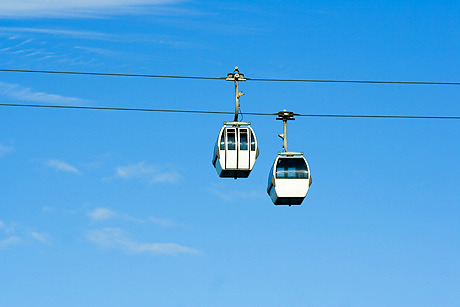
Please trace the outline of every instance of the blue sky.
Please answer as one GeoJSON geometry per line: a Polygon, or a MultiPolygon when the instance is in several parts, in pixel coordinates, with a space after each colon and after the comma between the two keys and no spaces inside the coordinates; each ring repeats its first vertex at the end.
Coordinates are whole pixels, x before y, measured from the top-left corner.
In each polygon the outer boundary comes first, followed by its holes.
{"type": "MultiPolygon", "coordinates": [[[[303,151],[312,171],[313,183],[301,207],[275,207],[265,191],[268,172],[282,144],[278,137],[283,125],[273,117],[243,116],[252,123],[260,144],[260,156],[249,179],[219,179],[211,164],[214,143],[223,121],[232,121],[232,115],[210,115],[43,109],[1,107],[0,116],[0,306],[12,306],[454,306],[460,305],[460,146],[458,121],[313,118],[299,117],[288,125],[289,150],[303,151]]],[[[437,81],[460,81],[460,4],[455,1],[322,1],[202,1],[108,0],[24,1],[0,0],[0,68],[224,77],[237,65],[247,78],[281,78],[437,81]]],[[[22,103],[114,107],[234,111],[233,83],[221,81],[153,79],[9,73],[0,72],[0,100],[4,103],[22,103]]],[[[240,83],[242,112],[277,112],[284,109],[303,114],[350,114],[460,116],[459,86],[441,86],[285,83],[248,81],[240,83]]]]}

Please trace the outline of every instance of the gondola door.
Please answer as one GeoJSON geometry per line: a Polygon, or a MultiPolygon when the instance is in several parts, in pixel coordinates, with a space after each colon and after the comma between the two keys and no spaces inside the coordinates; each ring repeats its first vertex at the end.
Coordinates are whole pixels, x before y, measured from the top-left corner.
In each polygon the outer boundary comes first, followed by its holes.
{"type": "Polygon", "coordinates": [[[238,154],[237,147],[237,129],[235,128],[227,128],[226,131],[226,139],[227,143],[226,154],[226,163],[225,168],[228,169],[236,169],[237,167],[237,158],[238,154]]]}
{"type": "Polygon", "coordinates": [[[238,169],[249,169],[250,165],[249,144],[250,143],[249,138],[249,129],[245,128],[239,128],[238,130],[239,140],[238,145],[239,143],[238,150],[238,169]]]}

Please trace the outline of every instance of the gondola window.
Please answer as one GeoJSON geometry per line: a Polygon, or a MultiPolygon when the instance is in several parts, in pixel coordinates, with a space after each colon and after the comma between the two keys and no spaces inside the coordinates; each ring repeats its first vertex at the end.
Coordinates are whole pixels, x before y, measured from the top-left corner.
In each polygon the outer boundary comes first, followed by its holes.
{"type": "Polygon", "coordinates": [[[247,131],[242,130],[241,132],[240,130],[240,150],[248,150],[248,138],[247,131]]]}
{"type": "Polygon", "coordinates": [[[307,167],[303,159],[299,158],[286,158],[284,159],[279,159],[276,170],[276,178],[301,179],[308,179],[307,167]]]}
{"type": "Polygon", "coordinates": [[[235,131],[228,131],[227,136],[227,144],[228,150],[236,150],[236,140],[235,131]]]}

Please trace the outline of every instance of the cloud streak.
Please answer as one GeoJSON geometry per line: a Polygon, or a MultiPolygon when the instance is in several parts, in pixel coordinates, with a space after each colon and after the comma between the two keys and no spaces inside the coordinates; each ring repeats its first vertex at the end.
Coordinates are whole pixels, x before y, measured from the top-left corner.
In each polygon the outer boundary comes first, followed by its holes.
{"type": "Polygon", "coordinates": [[[134,178],[145,177],[149,177],[153,175],[157,171],[155,167],[148,165],[147,165],[143,162],[139,162],[141,163],[126,165],[128,166],[120,166],[116,168],[116,172],[115,176],[118,178],[130,179],[134,178]]]}
{"type": "Polygon", "coordinates": [[[234,201],[244,199],[263,199],[266,197],[265,193],[258,191],[254,190],[250,191],[233,191],[221,190],[215,187],[212,187],[207,190],[214,194],[221,199],[225,201],[234,201]]]}
{"type": "Polygon", "coordinates": [[[128,253],[132,253],[136,254],[147,253],[155,255],[167,255],[190,254],[201,254],[200,251],[188,247],[173,243],[149,243],[139,242],[131,239],[126,235],[125,231],[120,228],[104,228],[87,232],[86,238],[92,243],[103,248],[120,249],[128,253]]]}
{"type": "Polygon", "coordinates": [[[65,162],[57,160],[51,159],[52,160],[48,160],[46,164],[47,166],[53,168],[58,171],[67,172],[78,174],[80,174],[80,172],[78,169],[71,165],[65,162]]]}
{"type": "MultiPolygon", "coordinates": [[[[84,31],[68,29],[48,28],[11,27],[10,27],[0,27],[0,36],[8,36],[10,41],[31,36],[34,38],[29,38],[22,42],[11,46],[0,49],[0,52],[8,52],[13,55],[16,52],[24,52],[21,50],[15,50],[19,47],[28,44],[34,46],[38,44],[41,47],[39,40],[52,36],[71,40],[73,44],[76,39],[85,40],[105,41],[130,44],[135,43],[142,43],[164,45],[176,48],[196,48],[197,46],[190,42],[179,40],[175,37],[164,35],[154,35],[142,33],[117,34],[94,31],[84,31]]],[[[136,53],[123,52],[116,50],[104,48],[97,48],[78,45],[71,48],[89,53],[111,57],[120,56],[140,56],[136,53]]],[[[43,49],[34,51],[42,55],[53,57],[58,56],[53,52],[46,52],[43,49]]]]}
{"type": "Polygon", "coordinates": [[[162,219],[154,217],[151,217],[147,218],[147,221],[154,223],[162,227],[170,227],[177,226],[177,224],[170,220],[166,219],[162,219]]]}
{"type": "MultiPolygon", "coordinates": [[[[76,38],[98,40],[114,40],[116,36],[107,33],[92,31],[88,31],[68,30],[62,29],[40,28],[16,27],[0,27],[0,33],[7,34],[18,34],[23,33],[45,35],[52,35],[62,37],[76,38]]],[[[30,42],[33,40],[29,39],[26,41],[18,44],[10,48],[14,48],[30,42]]]]}
{"type": "Polygon", "coordinates": [[[33,239],[42,243],[48,243],[49,241],[49,235],[47,233],[31,232],[30,235],[33,239]]]}
{"type": "Polygon", "coordinates": [[[152,223],[162,227],[168,227],[179,226],[172,221],[168,219],[164,219],[155,217],[150,217],[142,219],[143,218],[136,218],[124,213],[115,212],[111,210],[106,208],[99,207],[91,210],[87,212],[88,217],[94,222],[101,222],[110,220],[115,219],[120,219],[126,221],[141,223],[152,223]]]}
{"type": "Polygon", "coordinates": [[[12,147],[8,146],[4,146],[0,144],[0,157],[1,157],[7,154],[12,152],[15,149],[12,147]]]}
{"type": "Polygon", "coordinates": [[[43,92],[36,91],[28,87],[26,87],[16,84],[1,82],[0,80],[0,96],[11,98],[15,100],[29,101],[36,102],[52,104],[84,104],[85,100],[73,97],[69,97],[43,92]]]}
{"type": "Polygon", "coordinates": [[[8,226],[2,221],[0,219],[0,249],[6,249],[15,246],[27,244],[31,242],[31,240],[36,242],[45,243],[49,243],[49,234],[45,233],[27,230],[28,227],[19,227],[18,231],[15,229],[17,228],[15,224],[12,224],[8,226]]]}
{"type": "Polygon", "coordinates": [[[96,208],[88,212],[88,215],[92,221],[102,221],[112,219],[119,216],[120,215],[106,208],[96,208]]]}
{"type": "Polygon", "coordinates": [[[177,171],[171,170],[166,171],[159,168],[161,167],[145,164],[144,162],[140,162],[136,164],[132,164],[124,166],[120,166],[116,168],[114,178],[125,179],[142,179],[146,180],[151,183],[175,183],[179,181],[182,177],[177,171]]]}
{"type": "Polygon", "coordinates": [[[52,0],[0,0],[0,17],[7,17],[11,18],[18,17],[55,17],[59,18],[66,17],[89,17],[101,15],[124,13],[128,12],[135,13],[140,13],[147,7],[157,7],[161,5],[169,4],[182,1],[174,0],[62,0],[58,1],[52,0]]]}
{"type": "Polygon", "coordinates": [[[22,243],[22,239],[16,236],[11,236],[5,239],[1,240],[0,241],[0,249],[8,248],[8,247],[21,244],[22,243]]]}

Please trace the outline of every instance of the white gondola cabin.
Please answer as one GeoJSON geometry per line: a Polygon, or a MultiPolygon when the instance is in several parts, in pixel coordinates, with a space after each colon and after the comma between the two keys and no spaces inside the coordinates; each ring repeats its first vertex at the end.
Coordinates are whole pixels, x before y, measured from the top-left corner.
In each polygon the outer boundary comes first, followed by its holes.
{"type": "Polygon", "coordinates": [[[312,181],[310,170],[307,160],[303,157],[303,153],[293,152],[289,152],[287,145],[287,120],[294,120],[294,112],[288,112],[284,111],[278,113],[278,117],[277,120],[283,120],[284,133],[279,135],[283,140],[283,144],[284,152],[278,154],[269,173],[268,179],[267,192],[275,205],[300,205],[303,201],[307,194],[312,181]]]}
{"type": "Polygon", "coordinates": [[[239,109],[240,105],[239,100],[243,93],[238,91],[238,82],[246,80],[243,74],[239,73],[238,67],[235,67],[234,71],[228,74],[226,80],[235,82],[235,113],[233,122],[224,123],[221,129],[214,148],[212,163],[220,177],[227,178],[247,178],[251,171],[258,156],[259,152],[256,139],[255,134],[249,123],[246,123],[238,121],[239,109]]]}
{"type": "Polygon", "coordinates": [[[256,136],[253,130],[248,123],[236,122],[225,123],[220,132],[215,145],[212,163],[220,177],[229,178],[247,178],[252,170],[259,153],[256,136]]]}
{"type": "Polygon", "coordinates": [[[267,192],[275,205],[300,205],[306,196],[312,181],[308,164],[306,160],[301,153],[289,153],[279,153],[269,173],[268,179],[267,192]]]}

